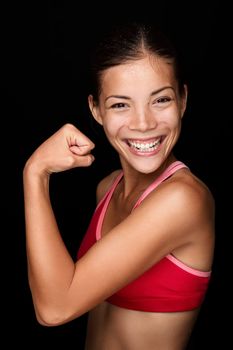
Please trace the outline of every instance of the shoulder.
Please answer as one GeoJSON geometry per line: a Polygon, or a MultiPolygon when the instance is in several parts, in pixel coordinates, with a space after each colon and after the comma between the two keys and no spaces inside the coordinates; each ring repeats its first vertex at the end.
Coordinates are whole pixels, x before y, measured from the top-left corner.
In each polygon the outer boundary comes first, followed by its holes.
{"type": "Polygon", "coordinates": [[[169,197],[172,204],[177,206],[177,210],[181,210],[185,215],[185,213],[190,214],[191,219],[193,214],[200,218],[207,215],[213,215],[215,205],[213,196],[206,184],[197,177],[190,171],[186,169],[179,171],[167,181],[163,189],[163,192],[165,199],[169,197]]]}
{"type": "Polygon", "coordinates": [[[183,170],[173,175],[167,183],[167,187],[168,188],[164,187],[164,193],[167,193],[169,191],[171,197],[176,201],[178,208],[190,214],[195,213],[199,216],[201,213],[207,215],[209,214],[212,215],[214,214],[214,210],[215,204],[213,196],[206,184],[188,170],[183,170]]]}
{"type": "Polygon", "coordinates": [[[142,202],[141,206],[144,206],[146,210],[156,211],[161,218],[162,221],[173,231],[179,232],[180,235],[184,235],[185,240],[190,239],[192,235],[197,237],[197,232],[213,232],[215,206],[214,199],[210,191],[207,186],[187,169],[181,169],[159,186],[142,202]]]}
{"type": "Polygon", "coordinates": [[[105,177],[98,183],[96,191],[96,195],[97,203],[102,199],[110,187],[111,185],[119,174],[120,174],[122,170],[120,169],[119,169],[112,172],[105,177]]]}

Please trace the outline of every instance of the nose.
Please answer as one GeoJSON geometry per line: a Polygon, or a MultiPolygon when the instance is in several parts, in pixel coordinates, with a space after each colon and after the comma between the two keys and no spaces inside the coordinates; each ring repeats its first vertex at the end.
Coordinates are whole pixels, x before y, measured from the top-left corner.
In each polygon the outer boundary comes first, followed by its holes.
{"type": "Polygon", "coordinates": [[[156,128],[157,124],[156,116],[150,111],[148,110],[137,111],[133,110],[135,111],[133,112],[130,120],[129,127],[132,130],[137,130],[143,132],[156,128]]]}

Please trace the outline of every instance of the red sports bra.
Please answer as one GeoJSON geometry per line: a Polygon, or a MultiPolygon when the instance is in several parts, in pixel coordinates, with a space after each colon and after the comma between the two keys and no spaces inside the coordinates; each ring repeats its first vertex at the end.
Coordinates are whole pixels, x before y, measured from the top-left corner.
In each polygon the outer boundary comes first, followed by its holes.
{"type": "MultiPolygon", "coordinates": [[[[208,287],[211,271],[206,272],[194,269],[186,265],[180,261],[171,254],[168,254],[157,263],[135,280],[108,298],[107,301],[112,304],[120,307],[135,310],[151,312],[173,312],[191,310],[200,306],[203,300],[208,287]]],[[[101,229],[104,217],[109,203],[113,193],[123,175],[122,171],[116,178],[112,185],[98,205],[94,213],[87,231],[81,244],[78,254],[79,259],[101,238],[101,229]]],[[[136,203],[133,209],[139,205],[148,194],[156,188],[159,184],[170,176],[176,171],[187,166],[183,162],[177,161],[169,166],[145,191],[136,203]]]]}

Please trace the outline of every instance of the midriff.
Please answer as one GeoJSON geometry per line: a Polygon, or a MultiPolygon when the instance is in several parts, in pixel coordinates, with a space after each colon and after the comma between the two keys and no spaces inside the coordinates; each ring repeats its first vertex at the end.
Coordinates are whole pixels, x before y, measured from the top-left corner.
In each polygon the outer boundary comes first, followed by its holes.
{"type": "Polygon", "coordinates": [[[112,305],[108,302],[104,302],[88,313],[89,314],[86,345],[85,350],[162,350],[184,350],[191,333],[198,313],[198,309],[190,311],[165,313],[137,311],[133,310],[125,309],[112,305]]]}

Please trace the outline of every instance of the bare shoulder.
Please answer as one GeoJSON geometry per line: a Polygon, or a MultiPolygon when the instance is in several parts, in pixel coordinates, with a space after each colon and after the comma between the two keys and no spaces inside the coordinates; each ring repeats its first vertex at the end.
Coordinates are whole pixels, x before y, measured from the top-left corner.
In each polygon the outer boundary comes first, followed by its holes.
{"type": "Polygon", "coordinates": [[[184,215],[187,214],[187,218],[191,221],[192,220],[198,219],[199,221],[204,220],[208,220],[213,221],[214,215],[215,206],[215,202],[212,194],[207,185],[192,173],[188,170],[185,169],[178,172],[168,180],[166,186],[164,186],[164,195],[169,193],[170,198],[176,201],[177,209],[183,211],[184,215]]]}
{"type": "Polygon", "coordinates": [[[182,205],[187,201],[189,202],[191,206],[196,205],[201,205],[208,206],[213,209],[214,205],[214,199],[212,194],[207,185],[190,171],[187,169],[181,169],[174,174],[160,185],[158,188],[158,194],[165,197],[172,199],[173,198],[177,201],[182,205]]]}
{"type": "Polygon", "coordinates": [[[181,235],[183,231],[185,239],[189,240],[190,238],[195,240],[202,235],[211,236],[214,232],[215,201],[211,192],[204,182],[203,182],[187,169],[181,169],[176,173],[164,182],[148,197],[148,201],[146,205],[150,208],[156,208],[161,214],[161,218],[167,218],[170,216],[172,219],[172,227],[176,226],[177,230],[181,235]]]}
{"type": "Polygon", "coordinates": [[[115,179],[119,174],[122,170],[119,169],[112,172],[105,177],[99,182],[97,186],[96,193],[97,203],[102,199],[109,188],[115,179]]]}
{"type": "Polygon", "coordinates": [[[175,176],[171,178],[170,183],[171,187],[173,187],[174,196],[175,195],[179,201],[181,206],[187,205],[187,209],[191,208],[190,209],[198,212],[205,213],[205,215],[209,215],[214,216],[215,203],[214,198],[211,192],[206,184],[192,173],[188,170],[179,171],[175,176]]]}

